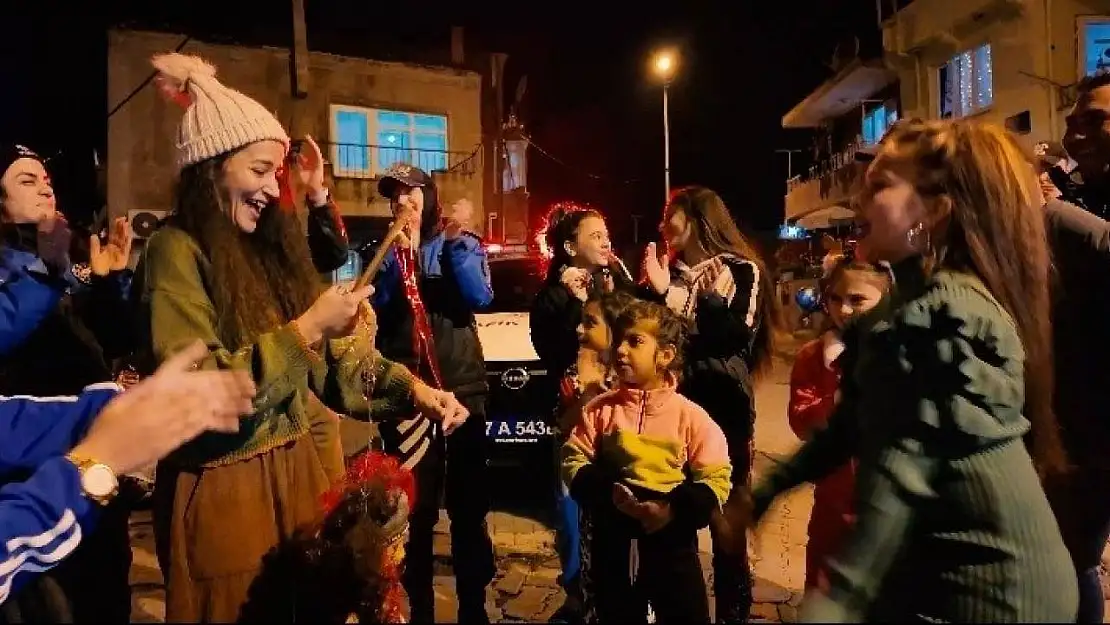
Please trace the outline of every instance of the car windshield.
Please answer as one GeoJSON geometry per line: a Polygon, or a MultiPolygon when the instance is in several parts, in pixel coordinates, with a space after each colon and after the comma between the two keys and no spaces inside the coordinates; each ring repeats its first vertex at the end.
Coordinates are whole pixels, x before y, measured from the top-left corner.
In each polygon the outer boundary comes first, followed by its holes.
{"type": "Polygon", "coordinates": [[[525,312],[529,310],[535,297],[543,283],[542,264],[538,259],[529,257],[527,258],[491,258],[489,262],[492,286],[495,297],[486,312],[525,312]]]}

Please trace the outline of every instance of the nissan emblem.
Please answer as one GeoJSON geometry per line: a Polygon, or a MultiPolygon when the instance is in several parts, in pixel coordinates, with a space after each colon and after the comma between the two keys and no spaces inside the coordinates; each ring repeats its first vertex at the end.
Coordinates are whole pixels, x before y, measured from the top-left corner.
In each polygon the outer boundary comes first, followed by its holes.
{"type": "Polygon", "coordinates": [[[511,390],[520,390],[527,384],[530,378],[530,374],[523,368],[517,367],[509,369],[502,373],[501,378],[502,384],[507,388],[511,390]]]}

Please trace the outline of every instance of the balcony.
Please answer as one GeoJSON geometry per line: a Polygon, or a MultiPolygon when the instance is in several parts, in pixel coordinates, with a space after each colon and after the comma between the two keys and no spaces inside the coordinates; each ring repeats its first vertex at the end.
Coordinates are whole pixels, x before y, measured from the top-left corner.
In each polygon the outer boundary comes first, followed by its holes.
{"type": "Polygon", "coordinates": [[[456,151],[436,150],[382,145],[335,143],[327,143],[327,158],[331,164],[332,176],[338,178],[373,179],[379,177],[394,164],[402,163],[415,166],[430,174],[435,173],[446,173],[465,176],[472,176],[479,172],[482,160],[482,151],[480,145],[472,151],[456,151]]]}
{"type": "Polygon", "coordinates": [[[787,181],[787,193],[785,197],[785,214],[787,220],[794,220],[816,210],[837,204],[847,203],[850,199],[858,171],[855,156],[861,145],[861,141],[856,141],[843,150],[814,165],[804,174],[795,176],[787,181]]]}
{"type": "Polygon", "coordinates": [[[1029,10],[1033,0],[920,0],[901,9],[885,21],[883,27],[884,49],[897,55],[932,50],[938,57],[953,54],[964,48],[981,42],[977,34],[997,22],[1018,18],[1029,10]]]}
{"type": "Polygon", "coordinates": [[[821,85],[793,108],[782,119],[782,128],[816,128],[861,107],[864,103],[897,80],[897,75],[880,60],[865,61],[857,59],[843,68],[834,76],[821,85]]]}

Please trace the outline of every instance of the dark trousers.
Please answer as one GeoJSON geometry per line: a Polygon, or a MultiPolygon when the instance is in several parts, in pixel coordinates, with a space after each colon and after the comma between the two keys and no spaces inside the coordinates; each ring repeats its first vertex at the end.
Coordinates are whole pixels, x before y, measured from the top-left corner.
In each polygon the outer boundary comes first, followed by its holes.
{"type": "Polygon", "coordinates": [[[1099,566],[1110,535],[1110,498],[1105,496],[1110,489],[1110,471],[1080,465],[1072,473],[1056,482],[1047,484],[1046,492],[1053,507],[1062,535],[1071,555],[1077,573],[1079,586],[1079,604],[1077,622],[1087,624],[1102,623],[1104,619],[1104,599],[1099,572],[1099,566]]]}
{"type": "MultiPolygon", "coordinates": [[[[754,451],[754,401],[732,393],[722,392],[721,388],[695,379],[682,393],[700,405],[721,427],[726,437],[732,469],[732,497],[739,497],[749,490],[754,451]]],[[[753,601],[752,595],[753,579],[747,549],[742,549],[740,553],[727,554],[716,532],[712,532],[713,556],[713,585],[715,598],[716,620],[721,623],[744,623],[748,621],[753,601]]]]}
{"type": "Polygon", "coordinates": [[[441,494],[445,495],[446,508],[450,521],[452,558],[459,604],[459,619],[463,622],[488,622],[485,610],[485,590],[496,574],[493,547],[486,522],[490,502],[487,440],[485,432],[486,396],[479,395],[459,398],[471,413],[468,420],[447,437],[439,433],[426,454],[414,468],[416,483],[416,505],[410,516],[410,530],[403,581],[412,609],[411,622],[432,622],[434,607],[433,579],[434,571],[433,532],[439,517],[441,494]]]}
{"type": "Polygon", "coordinates": [[[591,512],[594,518],[590,576],[592,580],[597,619],[602,624],[646,623],[648,601],[654,610],[657,623],[710,623],[707,592],[698,557],[696,531],[671,525],[651,535],[644,535],[637,523],[611,507],[591,512]],[[631,580],[630,554],[633,537],[637,541],[638,565],[635,583],[631,580]]]}

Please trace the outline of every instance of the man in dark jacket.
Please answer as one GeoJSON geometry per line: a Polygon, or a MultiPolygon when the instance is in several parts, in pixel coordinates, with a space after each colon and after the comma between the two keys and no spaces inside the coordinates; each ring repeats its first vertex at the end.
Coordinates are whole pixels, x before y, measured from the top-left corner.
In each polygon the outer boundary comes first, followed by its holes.
{"type": "Polygon", "coordinates": [[[1081,80],[1076,106],[1068,117],[1064,145],[1077,167],[1060,185],[1063,201],[1049,201],[1045,210],[1058,281],[1053,316],[1056,388],[1055,405],[1064,444],[1075,470],[1058,481],[1045,486],[1079,576],[1080,592],[1079,623],[1102,623],[1104,614],[1104,601],[1098,567],[1110,533],[1110,466],[1107,453],[1110,441],[1106,388],[1110,388],[1110,369],[1104,363],[1110,347],[1110,224],[1105,219],[1110,216],[1110,71],[1081,80]]]}
{"type": "Polygon", "coordinates": [[[485,589],[495,574],[494,554],[485,519],[490,505],[485,419],[488,390],[484,360],[476,329],[474,312],[488,306],[493,296],[484,248],[478,236],[463,229],[465,217],[453,214],[444,219],[433,179],[417,167],[397,164],[379,181],[379,193],[391,200],[395,218],[411,220],[401,238],[390,251],[374,281],[375,293],[371,301],[378,317],[377,346],[386,357],[406,365],[431,384],[453,392],[470,412],[470,418],[447,438],[436,426],[419,415],[396,426],[380,428],[386,449],[415,471],[418,499],[412,513],[404,583],[409,597],[413,622],[433,622],[433,529],[439,517],[439,494],[445,490],[447,511],[451,521],[451,540],[460,622],[489,622],[485,610],[485,589]]]}

